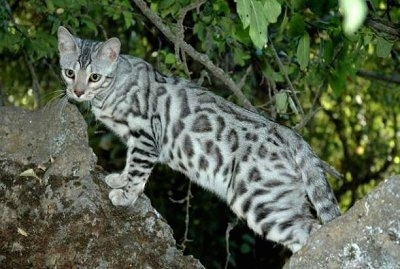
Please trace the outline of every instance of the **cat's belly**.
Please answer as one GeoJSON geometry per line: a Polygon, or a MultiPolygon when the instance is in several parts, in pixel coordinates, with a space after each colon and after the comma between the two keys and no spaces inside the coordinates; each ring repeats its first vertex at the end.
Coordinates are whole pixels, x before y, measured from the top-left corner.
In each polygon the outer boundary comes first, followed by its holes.
{"type": "Polygon", "coordinates": [[[169,163],[169,165],[173,170],[178,171],[184,174],[193,182],[207,190],[219,196],[222,200],[226,201],[227,195],[228,185],[230,181],[229,177],[226,175],[224,176],[221,169],[217,169],[216,173],[214,169],[205,169],[207,170],[196,169],[193,164],[183,165],[183,163],[169,163]]]}

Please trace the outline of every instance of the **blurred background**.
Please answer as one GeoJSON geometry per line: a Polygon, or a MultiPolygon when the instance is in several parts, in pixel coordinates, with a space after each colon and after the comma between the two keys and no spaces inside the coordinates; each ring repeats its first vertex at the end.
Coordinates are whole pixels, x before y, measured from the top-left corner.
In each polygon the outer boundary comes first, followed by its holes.
{"type": "MultiPolygon", "coordinates": [[[[397,1],[385,0],[367,1],[368,15],[362,27],[352,35],[343,34],[341,11],[336,0],[252,0],[247,2],[263,8],[261,15],[257,9],[245,10],[244,1],[217,0],[213,1],[168,0],[164,1],[146,1],[152,12],[162,18],[164,24],[172,30],[183,29],[185,41],[201,53],[206,54],[215,65],[220,67],[238,84],[246,97],[260,113],[285,125],[297,128],[300,134],[309,142],[316,153],[344,176],[340,179],[329,178],[344,212],[389,175],[400,173],[400,76],[399,33],[400,5],[397,1]],[[263,31],[261,37],[254,33],[259,27],[257,18],[262,21],[263,31]]],[[[0,105],[39,109],[65,95],[58,64],[56,31],[61,24],[83,38],[102,40],[116,36],[122,41],[122,53],[143,58],[165,74],[184,77],[195,81],[233,102],[242,104],[228,87],[199,63],[188,56],[181,62],[176,57],[176,47],[142,14],[133,1],[123,0],[110,1],[60,0],[0,0],[0,105]]],[[[253,234],[243,222],[237,220],[224,203],[213,195],[189,183],[183,175],[174,172],[160,164],[154,170],[145,192],[150,197],[154,207],[163,215],[173,229],[176,240],[186,254],[194,255],[208,268],[224,268],[228,258],[228,268],[280,268],[291,253],[279,245],[263,240],[253,234]],[[229,257],[226,249],[229,241],[229,257]]],[[[98,157],[100,165],[108,172],[121,170],[125,163],[125,148],[114,135],[92,117],[89,105],[77,104],[88,123],[90,143],[98,157]]]]}

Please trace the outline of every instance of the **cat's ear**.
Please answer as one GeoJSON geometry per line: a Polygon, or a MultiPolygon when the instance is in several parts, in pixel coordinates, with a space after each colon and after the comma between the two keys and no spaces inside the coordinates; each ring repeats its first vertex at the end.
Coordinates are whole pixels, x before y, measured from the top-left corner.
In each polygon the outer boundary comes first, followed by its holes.
{"type": "Polygon", "coordinates": [[[65,27],[61,26],[58,29],[58,47],[60,54],[64,53],[73,52],[77,51],[77,47],[73,36],[72,35],[65,27]]]}
{"type": "Polygon", "coordinates": [[[120,51],[121,44],[118,38],[111,38],[104,42],[99,49],[96,56],[100,59],[110,63],[110,64],[115,62],[118,58],[120,51]]]}

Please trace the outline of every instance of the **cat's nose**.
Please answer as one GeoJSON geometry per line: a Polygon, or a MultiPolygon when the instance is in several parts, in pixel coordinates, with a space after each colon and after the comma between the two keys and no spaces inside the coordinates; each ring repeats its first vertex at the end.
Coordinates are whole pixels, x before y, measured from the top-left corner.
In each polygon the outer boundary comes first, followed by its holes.
{"type": "Polygon", "coordinates": [[[83,91],[78,89],[74,89],[74,92],[77,97],[79,97],[85,93],[83,91]]]}

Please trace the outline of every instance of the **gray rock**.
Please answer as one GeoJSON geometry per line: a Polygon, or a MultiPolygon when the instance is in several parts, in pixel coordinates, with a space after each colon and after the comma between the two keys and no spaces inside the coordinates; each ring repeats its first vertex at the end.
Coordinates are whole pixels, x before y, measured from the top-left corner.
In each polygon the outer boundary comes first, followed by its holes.
{"type": "Polygon", "coordinates": [[[131,209],[114,207],[108,199],[108,189],[103,182],[104,174],[101,169],[95,166],[96,158],[88,144],[86,125],[79,112],[73,105],[57,103],[39,111],[31,112],[13,107],[0,107],[0,268],[162,268],[204,268],[199,261],[190,256],[185,256],[177,248],[171,229],[157,211],[152,207],[148,198],[142,195],[131,209]]]}
{"type": "Polygon", "coordinates": [[[318,231],[311,235],[306,246],[290,258],[284,268],[289,269],[337,268],[350,269],[400,269],[400,176],[393,176],[383,182],[373,191],[359,201],[341,217],[336,219],[323,227],[318,231]]]}
{"type": "Polygon", "coordinates": [[[64,104],[66,103],[57,102],[47,106],[43,109],[35,112],[30,112],[17,107],[0,107],[0,136],[2,143],[0,143],[0,169],[11,172],[16,172],[14,165],[10,165],[11,162],[21,165],[27,166],[42,165],[51,163],[51,166],[46,167],[44,178],[45,182],[51,175],[60,175],[64,177],[68,177],[72,176],[81,177],[88,175],[93,171],[97,160],[92,150],[88,145],[87,125],[79,113],[75,106],[64,104]],[[2,165],[3,161],[7,161],[7,165],[2,165]]]}

